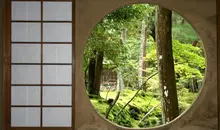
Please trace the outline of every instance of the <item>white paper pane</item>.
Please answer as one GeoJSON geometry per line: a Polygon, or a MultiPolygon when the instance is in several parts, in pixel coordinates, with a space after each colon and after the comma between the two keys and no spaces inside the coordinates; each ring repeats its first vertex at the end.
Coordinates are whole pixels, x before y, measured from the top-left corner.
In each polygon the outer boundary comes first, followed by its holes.
{"type": "Polygon", "coordinates": [[[70,23],[43,23],[43,41],[46,42],[71,42],[72,40],[72,24],[70,23]]]}
{"type": "Polygon", "coordinates": [[[41,3],[39,2],[17,2],[13,1],[12,4],[12,20],[40,20],[41,18],[41,3]]]}
{"type": "Polygon", "coordinates": [[[12,65],[11,70],[11,83],[14,84],[40,84],[40,65],[12,65]]]}
{"type": "Polygon", "coordinates": [[[40,126],[40,108],[27,108],[29,107],[25,108],[24,107],[18,108],[16,108],[12,107],[11,110],[11,126],[15,127],[17,126],[18,128],[18,126],[26,127],[30,126],[28,127],[35,127],[40,126]]]}
{"type": "Polygon", "coordinates": [[[11,91],[11,104],[14,105],[40,105],[41,98],[40,97],[40,86],[12,86],[11,91]]]}
{"type": "Polygon", "coordinates": [[[46,63],[72,63],[72,45],[70,44],[44,44],[43,47],[43,62],[46,63]]]}
{"type": "Polygon", "coordinates": [[[47,20],[60,21],[71,21],[72,19],[72,2],[43,2],[43,20],[47,20]]]}
{"type": "Polygon", "coordinates": [[[12,44],[11,48],[12,50],[11,49],[12,57],[12,63],[40,63],[41,59],[41,45],[39,44],[12,44]]]}
{"type": "Polygon", "coordinates": [[[12,42],[40,42],[41,40],[41,27],[40,23],[13,23],[12,21],[12,42]]]}
{"type": "Polygon", "coordinates": [[[47,127],[52,126],[50,127],[58,126],[69,127],[67,126],[71,127],[72,117],[71,119],[72,115],[72,108],[70,107],[62,108],[63,107],[59,108],[43,108],[43,126],[47,127]]]}
{"type": "Polygon", "coordinates": [[[72,65],[44,65],[43,68],[43,83],[46,84],[72,84],[72,65]]]}
{"type": "Polygon", "coordinates": [[[72,103],[72,91],[71,86],[44,86],[43,89],[43,105],[71,105],[72,103]]]}

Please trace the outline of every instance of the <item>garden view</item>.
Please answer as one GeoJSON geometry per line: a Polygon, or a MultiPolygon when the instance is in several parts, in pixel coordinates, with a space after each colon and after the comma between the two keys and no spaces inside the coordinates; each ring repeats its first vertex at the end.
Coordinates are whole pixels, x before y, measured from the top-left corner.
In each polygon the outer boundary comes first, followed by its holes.
{"type": "Polygon", "coordinates": [[[199,93],[202,87],[205,70],[205,57],[203,49],[202,42],[190,24],[185,19],[175,12],[159,6],[148,4],[134,4],[125,6],[106,15],[94,28],[87,42],[83,57],[83,68],[86,90],[92,104],[100,116],[109,120],[113,123],[126,127],[135,128],[144,128],[153,127],[168,123],[185,111],[192,105],[199,93]]]}

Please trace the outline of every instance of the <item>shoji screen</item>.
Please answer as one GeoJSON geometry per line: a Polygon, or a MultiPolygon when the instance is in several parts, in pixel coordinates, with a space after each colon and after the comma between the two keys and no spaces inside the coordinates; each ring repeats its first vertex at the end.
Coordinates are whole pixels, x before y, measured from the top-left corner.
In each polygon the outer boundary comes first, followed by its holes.
{"type": "Polygon", "coordinates": [[[73,40],[73,1],[69,0],[8,0],[8,10],[11,17],[7,16],[8,20],[10,19],[10,26],[8,23],[8,31],[10,43],[5,43],[5,49],[9,50],[8,55],[6,51],[5,57],[8,59],[5,64],[9,63],[9,68],[5,70],[5,76],[11,81],[3,85],[8,92],[8,99],[7,114],[5,114],[8,119],[6,121],[7,125],[7,129],[14,130],[69,130],[73,129],[73,79],[73,40]]]}

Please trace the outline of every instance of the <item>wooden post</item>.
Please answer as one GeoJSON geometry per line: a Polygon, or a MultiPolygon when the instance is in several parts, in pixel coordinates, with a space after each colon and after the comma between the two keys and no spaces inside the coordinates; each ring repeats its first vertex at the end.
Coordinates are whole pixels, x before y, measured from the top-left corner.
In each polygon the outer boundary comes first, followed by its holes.
{"type": "Polygon", "coordinates": [[[218,130],[220,130],[220,55],[219,57],[220,53],[220,7],[219,9],[220,4],[220,0],[216,0],[216,5],[217,21],[217,92],[218,108],[218,130]]]}

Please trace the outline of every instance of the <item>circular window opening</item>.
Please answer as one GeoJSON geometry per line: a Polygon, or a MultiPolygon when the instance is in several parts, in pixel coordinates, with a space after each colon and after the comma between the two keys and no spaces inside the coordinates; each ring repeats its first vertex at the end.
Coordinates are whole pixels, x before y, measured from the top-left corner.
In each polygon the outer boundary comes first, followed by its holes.
{"type": "Polygon", "coordinates": [[[169,122],[177,117],[191,106],[198,95],[202,87],[205,70],[205,56],[203,51],[202,42],[195,31],[187,21],[177,13],[161,7],[149,4],[134,4],[125,6],[106,15],[94,28],[87,42],[83,58],[83,70],[85,77],[85,85],[88,95],[93,106],[100,115],[114,123],[125,127],[136,128],[146,128],[158,126],[169,122]]]}

